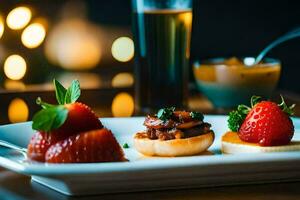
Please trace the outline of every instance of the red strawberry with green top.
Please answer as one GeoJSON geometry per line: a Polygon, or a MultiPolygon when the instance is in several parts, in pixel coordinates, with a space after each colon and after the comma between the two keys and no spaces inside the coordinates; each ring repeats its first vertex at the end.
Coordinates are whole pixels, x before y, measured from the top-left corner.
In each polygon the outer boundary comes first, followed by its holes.
{"type": "Polygon", "coordinates": [[[110,162],[125,161],[124,154],[122,149],[115,138],[110,130],[103,128],[104,129],[95,130],[68,137],[68,138],[57,143],[51,146],[47,151],[45,158],[47,163],[77,163],[100,162],[110,162]]]}
{"type": "Polygon", "coordinates": [[[251,98],[251,108],[244,105],[240,105],[237,110],[233,111],[229,114],[228,124],[230,129],[233,131],[237,131],[239,136],[242,141],[253,143],[257,143],[261,146],[270,146],[287,145],[291,140],[293,136],[294,132],[294,127],[292,121],[289,116],[293,114],[292,110],[295,105],[288,107],[285,103],[283,97],[280,105],[270,101],[261,101],[260,97],[255,96],[251,98]]]}
{"type": "Polygon", "coordinates": [[[37,131],[32,137],[28,145],[27,150],[28,157],[32,160],[43,162],[45,161],[45,154],[49,147],[59,141],[55,136],[58,136],[55,134],[51,134],[44,132],[37,131]]]}
{"type": "Polygon", "coordinates": [[[52,133],[59,132],[59,134],[63,134],[67,136],[82,132],[88,131],[90,130],[99,129],[103,127],[100,121],[93,111],[92,112],[91,108],[84,104],[79,102],[75,102],[75,103],[68,104],[64,105],[64,106],[68,112],[67,118],[63,125],[57,129],[52,131],[52,133]]]}
{"type": "Polygon", "coordinates": [[[28,157],[33,160],[42,161],[42,163],[45,159],[45,154],[49,147],[59,141],[63,140],[72,135],[78,134],[78,133],[96,129],[99,129],[103,127],[101,123],[98,118],[92,110],[85,104],[76,102],[80,95],[79,81],[73,81],[71,86],[66,90],[58,81],[54,80],[57,102],[58,100],[59,105],[52,105],[44,102],[43,103],[39,97],[36,102],[44,108],[38,112],[34,115],[33,120],[32,128],[37,131],[32,138],[28,146],[28,157]]]}

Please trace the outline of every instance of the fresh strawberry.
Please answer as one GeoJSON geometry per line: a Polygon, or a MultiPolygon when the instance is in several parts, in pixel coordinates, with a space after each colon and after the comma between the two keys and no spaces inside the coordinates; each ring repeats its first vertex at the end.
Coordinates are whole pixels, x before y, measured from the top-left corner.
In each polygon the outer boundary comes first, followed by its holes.
{"type": "Polygon", "coordinates": [[[92,112],[91,108],[84,104],[82,103],[77,102],[70,104],[66,104],[65,107],[67,109],[68,113],[66,121],[64,122],[62,126],[55,130],[51,131],[51,134],[64,134],[68,136],[78,133],[96,129],[100,129],[103,127],[100,121],[93,111],[92,112]]]}
{"type": "Polygon", "coordinates": [[[288,144],[291,140],[293,136],[294,132],[294,127],[292,122],[288,115],[280,109],[280,108],[276,103],[267,101],[262,101],[254,106],[249,113],[240,128],[238,134],[242,140],[247,142],[258,143],[262,146],[271,146],[284,145],[288,144]]]}
{"type": "Polygon", "coordinates": [[[78,163],[101,162],[106,162],[125,161],[124,154],[122,149],[115,138],[110,130],[104,128],[100,129],[91,131],[72,136],[53,145],[47,150],[45,158],[47,163],[78,163]]]}
{"type": "Polygon", "coordinates": [[[41,162],[45,162],[45,154],[49,147],[59,141],[59,140],[60,139],[56,138],[57,134],[50,134],[43,132],[37,131],[32,137],[27,148],[27,152],[28,156],[31,160],[33,160],[41,162]]]}
{"type": "Polygon", "coordinates": [[[40,98],[37,99],[37,103],[42,106],[43,109],[36,113],[33,120],[32,128],[38,131],[32,138],[28,146],[28,157],[33,160],[41,161],[45,161],[45,154],[47,150],[51,145],[72,135],[91,130],[99,129],[103,127],[101,123],[93,111],[85,104],[76,102],[80,95],[80,90],[78,81],[73,81],[71,86],[66,90],[58,81],[54,80],[55,87],[57,100],[60,105],[53,105],[42,102],[40,98]]]}
{"type": "Polygon", "coordinates": [[[241,140],[252,143],[257,143],[262,146],[271,146],[284,145],[288,144],[291,140],[293,136],[294,132],[294,127],[292,121],[289,116],[293,114],[292,111],[294,105],[288,107],[285,103],[282,97],[282,103],[278,105],[276,103],[269,101],[260,101],[259,97],[254,97],[251,101],[251,108],[243,105],[239,106],[237,110],[230,113],[229,121],[229,128],[233,131],[238,131],[238,134],[241,140]]]}

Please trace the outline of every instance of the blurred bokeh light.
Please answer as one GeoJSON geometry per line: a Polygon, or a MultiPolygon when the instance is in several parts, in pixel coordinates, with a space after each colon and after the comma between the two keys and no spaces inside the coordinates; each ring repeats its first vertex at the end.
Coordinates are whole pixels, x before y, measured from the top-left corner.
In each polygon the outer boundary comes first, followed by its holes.
{"type": "Polygon", "coordinates": [[[27,27],[24,30],[21,37],[21,40],[24,46],[25,46],[28,48],[35,48],[37,47],[43,42],[46,35],[46,31],[43,25],[39,23],[35,23],[31,24],[27,27]]]}
{"type": "Polygon", "coordinates": [[[129,87],[133,85],[134,81],[134,79],[132,73],[122,72],[123,73],[119,73],[114,76],[111,83],[112,87],[118,88],[125,87],[129,87]]]}
{"type": "Polygon", "coordinates": [[[25,84],[21,81],[7,79],[7,80],[4,81],[4,88],[8,90],[21,91],[25,89],[26,88],[25,84]]]}
{"type": "Polygon", "coordinates": [[[8,117],[10,122],[14,123],[27,121],[28,119],[29,114],[29,110],[27,105],[25,101],[19,98],[14,98],[10,103],[8,107],[8,117]]]}
{"type": "Polygon", "coordinates": [[[134,102],[133,97],[129,94],[125,92],[121,92],[115,96],[112,102],[112,108],[111,106],[113,116],[116,117],[129,117],[133,115],[134,111],[134,102]]]}
{"type": "Polygon", "coordinates": [[[0,39],[2,37],[4,30],[4,23],[3,18],[0,14],[0,39]]]}
{"type": "Polygon", "coordinates": [[[57,76],[56,75],[56,79],[64,85],[71,85],[71,82],[76,79],[80,82],[80,87],[83,88],[87,89],[92,88],[100,88],[102,84],[102,82],[101,77],[97,74],[85,72],[66,72],[62,73],[57,76]]]}
{"type": "Polygon", "coordinates": [[[71,70],[85,70],[93,68],[100,62],[101,56],[101,47],[99,39],[97,36],[96,28],[91,24],[83,19],[73,19],[69,20],[65,20],[56,25],[49,34],[46,41],[45,46],[45,52],[47,57],[52,63],[60,66],[66,69],[71,70]]]}
{"type": "Polygon", "coordinates": [[[4,72],[6,76],[10,79],[15,80],[19,80],[23,78],[26,72],[27,65],[26,64],[25,60],[19,55],[18,55],[14,54],[16,55],[12,55],[7,58],[4,63],[4,72]]]}
{"type": "Polygon", "coordinates": [[[31,119],[31,109],[35,110],[34,96],[44,96],[48,98],[47,94],[53,90],[52,79],[56,78],[64,85],[69,85],[75,79],[79,80],[82,89],[86,90],[83,99],[92,102],[101,100],[99,108],[97,103],[92,103],[101,114],[103,109],[104,116],[128,117],[134,114],[134,99],[131,93],[134,82],[133,69],[134,44],[132,39],[130,27],[113,23],[106,23],[103,17],[95,18],[91,16],[90,3],[85,1],[64,1],[60,4],[34,1],[23,2],[3,2],[3,7],[0,8],[0,67],[2,67],[2,75],[0,72],[0,91],[5,95],[3,99],[3,112],[5,120],[0,123],[13,123],[26,121],[31,119]],[[101,98],[94,97],[93,93],[100,94],[101,98]]]}
{"type": "Polygon", "coordinates": [[[21,6],[23,7],[19,7],[15,8],[9,12],[9,13],[6,20],[8,27],[14,30],[18,30],[23,28],[30,22],[32,15],[31,10],[27,7],[21,6]]]}
{"type": "Polygon", "coordinates": [[[131,60],[133,58],[134,54],[134,44],[132,39],[128,37],[120,37],[114,41],[112,45],[111,52],[114,58],[119,61],[122,62],[127,62],[131,60]]]}

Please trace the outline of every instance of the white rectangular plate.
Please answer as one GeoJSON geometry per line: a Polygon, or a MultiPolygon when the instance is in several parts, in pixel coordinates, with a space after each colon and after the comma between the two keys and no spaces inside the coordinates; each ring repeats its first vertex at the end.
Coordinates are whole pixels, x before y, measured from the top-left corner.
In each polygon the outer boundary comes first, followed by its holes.
{"type": "MultiPolygon", "coordinates": [[[[300,152],[293,152],[250,154],[230,155],[222,155],[220,151],[220,139],[222,134],[226,132],[227,128],[227,116],[217,116],[207,115],[204,120],[212,124],[212,128],[216,134],[216,138],[214,143],[209,149],[210,153],[207,152],[202,155],[171,158],[145,157],[134,150],[132,142],[133,135],[140,130],[144,130],[143,123],[144,117],[120,118],[103,118],[101,120],[106,127],[112,130],[120,144],[129,143],[130,149],[124,149],[126,157],[130,162],[110,163],[70,164],[53,164],[33,163],[27,162],[23,156],[13,151],[2,148],[0,150],[0,165],[16,172],[31,176],[32,180],[65,194],[70,195],[79,195],[124,192],[142,191],[184,188],[193,188],[211,186],[241,184],[283,181],[296,180],[300,179],[300,152]]],[[[31,122],[17,124],[0,126],[0,139],[25,147],[34,132],[31,128],[31,122]]],[[[294,117],[295,133],[294,140],[300,140],[300,119],[294,117]]]]}

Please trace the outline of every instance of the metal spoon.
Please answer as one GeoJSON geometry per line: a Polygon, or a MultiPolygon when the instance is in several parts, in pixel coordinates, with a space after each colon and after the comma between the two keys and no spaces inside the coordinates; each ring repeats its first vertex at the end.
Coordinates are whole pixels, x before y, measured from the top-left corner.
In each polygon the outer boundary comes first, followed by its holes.
{"type": "Polygon", "coordinates": [[[278,45],[288,40],[298,37],[300,37],[300,28],[297,28],[285,34],[274,41],[262,50],[255,59],[255,62],[252,64],[254,65],[258,64],[265,56],[269,51],[278,45]]]}
{"type": "Polygon", "coordinates": [[[27,155],[27,149],[13,144],[6,141],[0,140],[0,146],[1,146],[11,149],[15,150],[22,154],[26,157],[27,155]]]}

